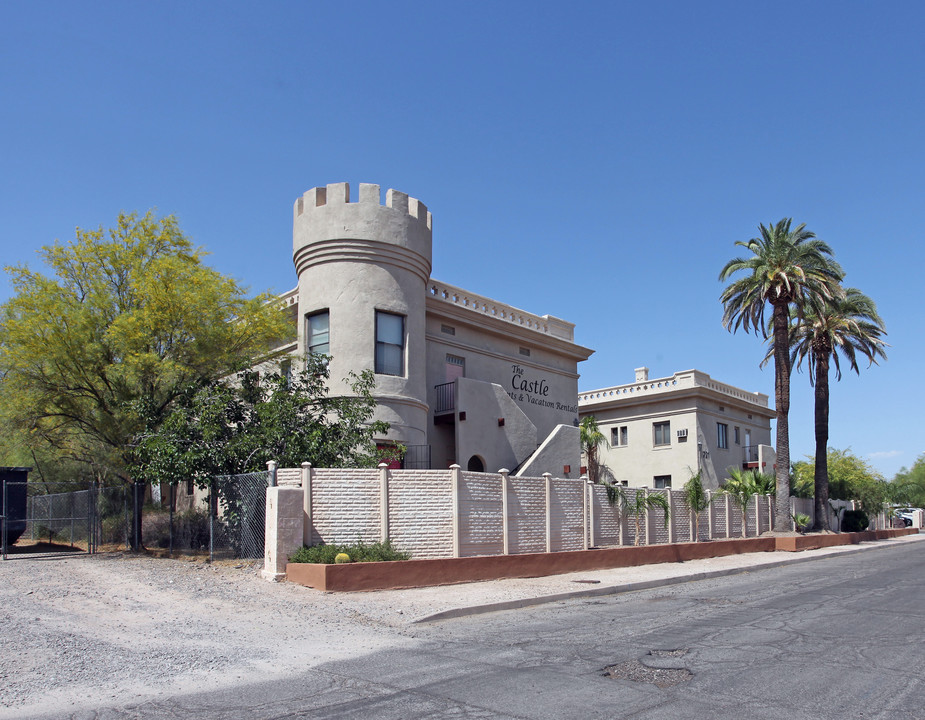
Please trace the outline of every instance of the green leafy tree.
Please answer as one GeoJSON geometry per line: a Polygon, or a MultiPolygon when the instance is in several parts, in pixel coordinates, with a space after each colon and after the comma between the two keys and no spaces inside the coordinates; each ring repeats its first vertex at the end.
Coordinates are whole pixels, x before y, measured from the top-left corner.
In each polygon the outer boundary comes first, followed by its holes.
{"type": "MultiPolygon", "coordinates": [[[[773,494],[776,485],[774,476],[763,473],[756,468],[746,469],[732,468],[728,471],[730,476],[724,483],[721,488],[730,498],[741,511],[742,517],[742,537],[747,537],[747,519],[749,504],[756,495],[773,494]]],[[[788,496],[787,519],[790,517],[788,496]]]]}
{"type": "Polygon", "coordinates": [[[917,458],[912,467],[908,469],[903,466],[891,482],[893,498],[898,503],[915,507],[925,507],[925,453],[917,458]]]}
{"type": "Polygon", "coordinates": [[[374,377],[371,371],[351,376],[345,383],[346,394],[331,396],[328,391],[329,370],[326,357],[310,354],[305,370],[294,374],[242,372],[234,382],[218,382],[192,388],[178,400],[166,419],[139,435],[137,461],[133,468],[136,475],[149,482],[172,483],[191,478],[201,487],[207,487],[214,476],[265,470],[267,461],[274,460],[284,467],[297,467],[303,462],[310,462],[317,467],[373,467],[383,458],[374,441],[388,432],[388,422],[371,421],[377,404],[372,395],[374,377]]]}
{"type": "Polygon", "coordinates": [[[693,474],[683,487],[680,496],[682,501],[690,511],[694,526],[693,541],[699,541],[699,515],[704,511],[708,509],[716,496],[711,497],[703,487],[700,470],[697,473],[693,474]]]}
{"type": "Polygon", "coordinates": [[[293,332],[289,322],[267,295],[250,299],[242,286],[203,264],[204,252],[190,244],[173,217],[158,218],[148,215],[121,214],[114,229],[77,230],[75,241],[43,247],[39,254],[51,273],[43,274],[22,266],[7,268],[15,295],[0,307],[0,399],[14,428],[27,433],[30,446],[46,446],[93,469],[97,475],[132,482],[129,469],[137,462],[135,437],[144,426],[157,426],[171,411],[173,403],[192,384],[205,384],[269,355],[268,349],[293,332]]]}
{"type": "Polygon", "coordinates": [[[815,455],[814,482],[814,503],[816,519],[812,529],[818,531],[825,529],[824,521],[829,495],[828,453],[829,427],[829,366],[834,365],[836,381],[841,379],[840,357],[847,361],[849,369],[859,374],[858,356],[866,357],[869,366],[876,363],[878,358],[885,358],[885,327],[872,300],[855,288],[847,288],[842,296],[832,298],[820,304],[807,306],[802,314],[792,313],[792,325],[790,329],[791,361],[799,370],[804,360],[808,364],[810,383],[814,385],[815,455]]]}
{"type": "Polygon", "coordinates": [[[579,426],[581,449],[587,460],[589,480],[594,483],[599,482],[600,476],[599,451],[601,446],[606,444],[606,438],[599,428],[597,420],[592,414],[582,419],[579,426]]]}
{"type": "MultiPolygon", "coordinates": [[[[868,463],[855,455],[849,449],[841,450],[829,447],[827,455],[827,464],[829,480],[829,498],[835,500],[853,500],[858,502],[863,510],[872,515],[879,513],[891,498],[892,486],[868,463]]],[[[806,460],[795,462],[793,466],[794,487],[801,497],[810,497],[814,491],[816,462],[814,456],[807,456],[806,460]]]]}
{"type": "Polygon", "coordinates": [[[724,307],[723,326],[733,332],[739,329],[761,333],[766,338],[765,308],[769,304],[772,309],[772,328],[775,387],[777,473],[775,530],[782,531],[788,530],[790,453],[789,444],[790,365],[789,324],[791,309],[800,314],[807,306],[838,296],[843,272],[833,258],[831,248],[801,224],[791,229],[791,219],[785,217],[775,225],[759,226],[760,236],[735,245],[746,248],[752,255],[732,259],[721,270],[719,279],[724,282],[740,273],[744,273],[725,288],[720,297],[724,307]]]}

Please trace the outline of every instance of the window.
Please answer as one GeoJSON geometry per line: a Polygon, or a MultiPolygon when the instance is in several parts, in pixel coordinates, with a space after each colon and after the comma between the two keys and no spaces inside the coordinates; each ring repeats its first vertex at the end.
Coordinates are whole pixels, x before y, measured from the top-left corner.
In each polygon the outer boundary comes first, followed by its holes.
{"type": "Polygon", "coordinates": [[[740,427],[736,426],[735,428],[734,426],[734,442],[737,446],[741,444],[740,439],[740,427]]]}
{"type": "Polygon", "coordinates": [[[194,493],[194,482],[191,478],[186,480],[186,495],[191,497],[194,493]]]}
{"type": "Polygon", "coordinates": [[[446,382],[450,383],[454,381],[459,377],[465,376],[465,358],[447,353],[446,358],[445,374],[446,382]]]}
{"type": "Polygon", "coordinates": [[[329,311],[322,311],[306,317],[306,346],[308,354],[330,354],[329,333],[329,311]]]}
{"type": "Polygon", "coordinates": [[[654,489],[671,489],[671,475],[663,475],[661,476],[654,476],[654,489]]]}
{"type": "Polygon", "coordinates": [[[615,427],[611,429],[611,446],[617,447],[626,446],[628,443],[628,426],[621,426],[619,427],[615,427]]]}
{"type": "Polygon", "coordinates": [[[670,445],[670,422],[658,422],[653,424],[654,438],[654,445],[658,446],[661,445],[670,445]]]}
{"type": "Polygon", "coordinates": [[[531,353],[530,349],[525,347],[520,347],[519,350],[519,354],[523,356],[530,357],[531,353]]]}
{"type": "Polygon", "coordinates": [[[717,447],[721,449],[728,449],[728,425],[724,423],[717,423],[717,447]]]}
{"type": "Polygon", "coordinates": [[[375,372],[379,374],[404,376],[404,317],[390,313],[376,311],[376,339],[375,372]]]}
{"type": "Polygon", "coordinates": [[[442,323],[441,328],[441,332],[448,335],[455,336],[456,332],[454,327],[442,323]]]}

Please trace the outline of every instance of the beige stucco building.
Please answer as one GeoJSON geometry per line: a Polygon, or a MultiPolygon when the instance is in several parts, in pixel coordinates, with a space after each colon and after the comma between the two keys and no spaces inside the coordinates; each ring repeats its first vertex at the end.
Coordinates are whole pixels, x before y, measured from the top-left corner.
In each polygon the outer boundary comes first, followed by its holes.
{"type": "Polygon", "coordinates": [[[423,203],[400,192],[388,189],[383,204],[379,185],[361,184],[355,201],[346,182],[311,189],[295,202],[293,222],[293,255],[299,286],[280,297],[298,324],[298,341],[290,348],[297,359],[313,351],[331,356],[332,392],[340,392],[347,373],[373,370],[376,380],[377,417],[390,423],[390,432],[380,442],[406,445],[405,467],[444,468],[458,462],[464,469],[494,471],[504,467],[519,475],[550,473],[558,477],[579,477],[577,364],[594,352],[574,342],[573,324],[549,315],[536,315],[431,278],[432,216],[423,203]]]}
{"type": "Polygon", "coordinates": [[[776,456],[771,445],[771,420],[774,416],[765,394],[747,391],[712,379],[708,374],[697,370],[678,372],[669,377],[650,379],[647,367],[636,369],[634,382],[578,394],[580,417],[594,415],[607,442],[598,450],[602,478],[632,487],[679,488],[699,469],[705,488],[714,489],[728,477],[727,469],[756,467],[773,474],[776,456]]]}

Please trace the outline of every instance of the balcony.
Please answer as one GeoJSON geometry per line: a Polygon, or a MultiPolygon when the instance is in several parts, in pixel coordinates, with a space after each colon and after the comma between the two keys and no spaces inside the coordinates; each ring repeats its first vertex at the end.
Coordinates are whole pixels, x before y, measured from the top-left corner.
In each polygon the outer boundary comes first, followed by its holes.
{"type": "Polygon", "coordinates": [[[759,445],[751,445],[743,447],[744,457],[742,466],[744,469],[755,468],[759,468],[759,445]]]}
{"type": "Polygon", "coordinates": [[[455,418],[456,381],[440,384],[435,386],[435,394],[434,413],[435,423],[440,422],[453,422],[455,418]]]}

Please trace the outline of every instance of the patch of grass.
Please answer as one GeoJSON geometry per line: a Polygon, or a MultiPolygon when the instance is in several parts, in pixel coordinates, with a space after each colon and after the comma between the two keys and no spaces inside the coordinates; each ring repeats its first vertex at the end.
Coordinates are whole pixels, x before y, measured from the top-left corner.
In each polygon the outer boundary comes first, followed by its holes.
{"type": "Polygon", "coordinates": [[[352,562],[373,562],[407,560],[411,557],[410,553],[402,552],[392,548],[390,541],[367,544],[359,541],[350,545],[323,544],[310,547],[304,546],[290,556],[289,561],[295,563],[311,563],[334,564],[336,556],[341,553],[348,554],[352,562]]]}

